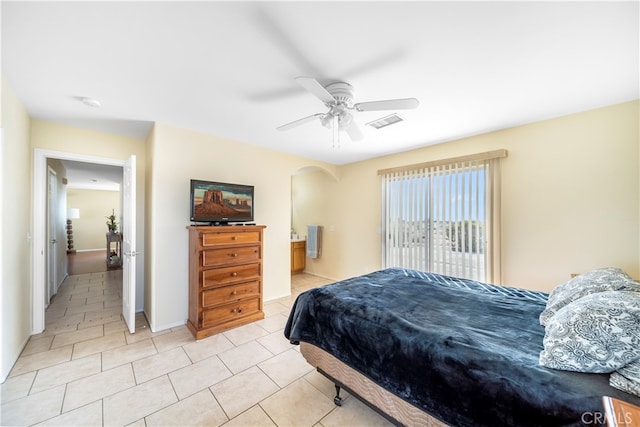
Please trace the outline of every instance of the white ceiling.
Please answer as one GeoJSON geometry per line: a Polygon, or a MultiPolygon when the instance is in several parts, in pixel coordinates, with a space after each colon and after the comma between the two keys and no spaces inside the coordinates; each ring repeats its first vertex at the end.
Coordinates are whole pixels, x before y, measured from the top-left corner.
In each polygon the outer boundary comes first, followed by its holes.
{"type": "Polygon", "coordinates": [[[639,98],[639,1],[613,2],[417,2],[268,2],[2,2],[2,73],[32,117],[144,138],[154,121],[337,164],[342,164],[639,98]],[[283,133],[275,127],[327,109],[293,80],[296,76],[312,76],[324,83],[344,79],[356,88],[355,102],[416,96],[421,103],[417,109],[398,112],[406,121],[378,130],[363,125],[395,111],[353,113],[366,138],[352,143],[344,133],[340,149],[332,149],[331,132],[315,121],[283,133]],[[77,100],[84,96],[100,100],[102,108],[90,108],[77,100]]]}
{"type": "Polygon", "coordinates": [[[67,172],[68,188],[113,191],[120,191],[123,178],[123,168],[119,166],[108,165],[67,160],[61,160],[67,172]]]}

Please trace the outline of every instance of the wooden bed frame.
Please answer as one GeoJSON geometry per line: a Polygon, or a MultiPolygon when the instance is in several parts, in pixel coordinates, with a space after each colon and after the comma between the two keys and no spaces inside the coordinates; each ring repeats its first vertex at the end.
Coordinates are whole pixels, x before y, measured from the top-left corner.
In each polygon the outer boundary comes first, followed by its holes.
{"type": "Polygon", "coordinates": [[[300,342],[300,351],[307,361],[336,385],[336,397],[333,401],[340,406],[339,388],[343,388],[358,398],[397,425],[435,427],[444,427],[448,425],[381,387],[359,372],[348,366],[327,352],[309,343],[300,342]]]}

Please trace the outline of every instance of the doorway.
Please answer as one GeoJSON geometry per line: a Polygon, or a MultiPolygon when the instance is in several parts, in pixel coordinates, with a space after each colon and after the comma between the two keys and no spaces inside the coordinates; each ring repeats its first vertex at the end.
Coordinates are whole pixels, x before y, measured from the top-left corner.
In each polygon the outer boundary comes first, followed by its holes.
{"type": "Polygon", "coordinates": [[[120,269],[120,262],[111,263],[107,251],[109,233],[108,232],[107,218],[113,215],[117,234],[115,236],[119,237],[122,207],[122,193],[121,189],[123,172],[123,168],[118,166],[97,165],[89,163],[64,160],[60,162],[64,168],[67,179],[66,190],[66,197],[67,211],[75,218],[67,220],[67,226],[72,231],[68,234],[70,245],[73,245],[73,250],[67,252],[66,258],[69,275],[99,273],[120,269]]]}
{"type": "Polygon", "coordinates": [[[332,226],[339,219],[340,211],[335,208],[335,195],[337,191],[338,179],[334,171],[316,166],[308,166],[299,169],[292,174],[291,181],[291,250],[292,294],[294,290],[294,279],[299,279],[295,273],[304,273],[321,277],[331,277],[335,274],[333,268],[339,261],[339,255],[337,242],[332,233],[326,233],[315,241],[315,248],[318,254],[312,258],[307,256],[307,245],[314,243],[313,239],[308,241],[308,225],[316,225],[326,230],[333,230],[332,226]]]}
{"type": "MultiPolygon", "coordinates": [[[[135,207],[135,155],[128,160],[110,159],[63,152],[35,149],[34,153],[33,216],[32,252],[33,260],[32,283],[32,334],[37,334],[44,331],[45,320],[45,299],[48,292],[46,250],[48,243],[47,226],[48,220],[47,209],[48,185],[47,180],[48,176],[47,159],[54,159],[75,161],[106,165],[119,166],[123,168],[123,181],[125,189],[133,187],[133,191],[123,191],[123,207],[133,204],[135,207]],[[125,184],[133,174],[133,186],[125,184]]],[[[123,293],[128,301],[123,300],[123,309],[126,305],[125,320],[132,330],[134,324],[130,323],[129,308],[135,306],[136,282],[130,278],[135,278],[136,263],[131,261],[123,263],[123,276],[128,280],[123,280],[123,293]]],[[[126,235],[128,252],[133,259],[135,252],[135,210],[123,209],[122,225],[133,232],[122,232],[126,235]]]]}

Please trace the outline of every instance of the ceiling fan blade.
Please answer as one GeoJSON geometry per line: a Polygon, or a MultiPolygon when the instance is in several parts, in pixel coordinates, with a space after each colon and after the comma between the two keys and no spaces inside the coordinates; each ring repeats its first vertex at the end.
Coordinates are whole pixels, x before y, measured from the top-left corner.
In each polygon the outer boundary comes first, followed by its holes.
{"type": "Polygon", "coordinates": [[[361,131],[357,125],[355,121],[351,121],[345,128],[344,130],[346,131],[352,141],[357,141],[363,139],[363,135],[361,131]]]}
{"type": "Polygon", "coordinates": [[[325,103],[331,103],[335,102],[335,99],[315,78],[302,76],[296,78],[295,81],[308,91],[314,95],[325,103]]]}
{"type": "Polygon", "coordinates": [[[316,113],[316,114],[299,119],[281,126],[277,127],[277,130],[283,131],[288,130],[301,125],[308,122],[312,121],[325,115],[325,113],[316,113]]]}
{"type": "Polygon", "coordinates": [[[417,108],[420,102],[415,98],[405,98],[403,99],[398,99],[375,101],[365,102],[354,104],[354,108],[360,111],[375,111],[388,110],[411,109],[417,108]]]}

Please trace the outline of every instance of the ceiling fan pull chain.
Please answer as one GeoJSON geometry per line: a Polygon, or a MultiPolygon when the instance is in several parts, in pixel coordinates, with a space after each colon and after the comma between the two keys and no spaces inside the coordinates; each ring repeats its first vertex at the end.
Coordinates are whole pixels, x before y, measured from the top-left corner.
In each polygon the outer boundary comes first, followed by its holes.
{"type": "Polygon", "coordinates": [[[332,128],[333,132],[333,148],[340,148],[339,131],[339,115],[334,115],[333,118],[332,128]]]}

